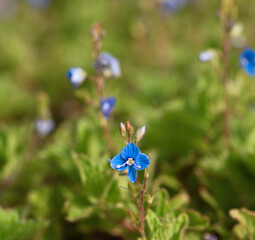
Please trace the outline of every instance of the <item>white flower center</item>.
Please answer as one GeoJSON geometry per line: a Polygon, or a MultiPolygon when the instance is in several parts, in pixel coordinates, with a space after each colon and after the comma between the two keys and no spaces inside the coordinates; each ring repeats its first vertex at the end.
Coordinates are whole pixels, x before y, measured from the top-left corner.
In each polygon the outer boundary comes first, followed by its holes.
{"type": "Polygon", "coordinates": [[[130,166],[134,165],[139,169],[142,167],[137,165],[136,166],[134,159],[132,158],[128,158],[128,159],[125,163],[121,165],[118,165],[115,167],[120,168],[126,165],[126,164],[130,166]]]}
{"type": "Polygon", "coordinates": [[[126,163],[130,166],[134,164],[136,162],[132,159],[134,158],[128,158],[127,162],[126,163]]]}

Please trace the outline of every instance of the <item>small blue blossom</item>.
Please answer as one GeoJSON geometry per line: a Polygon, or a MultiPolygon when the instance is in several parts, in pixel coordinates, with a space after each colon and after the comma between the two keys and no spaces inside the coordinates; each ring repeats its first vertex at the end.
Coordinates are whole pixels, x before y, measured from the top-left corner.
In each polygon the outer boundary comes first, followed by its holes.
{"type": "Polygon", "coordinates": [[[139,148],[134,144],[130,143],[122,149],[121,153],[117,155],[112,159],[110,164],[112,168],[119,171],[123,171],[127,169],[127,173],[129,180],[133,183],[136,181],[137,177],[137,170],[142,170],[146,169],[149,165],[150,161],[146,154],[142,153],[141,152],[139,148]]]}
{"type": "Polygon", "coordinates": [[[164,13],[168,14],[172,14],[174,13],[179,9],[184,6],[187,2],[187,0],[163,0],[161,3],[161,8],[164,13]]]}
{"type": "Polygon", "coordinates": [[[255,51],[252,49],[250,48],[246,48],[241,54],[239,59],[241,67],[242,67],[245,72],[249,75],[253,77],[255,76],[255,51]]]}
{"type": "Polygon", "coordinates": [[[109,119],[114,107],[116,103],[116,99],[114,97],[110,97],[108,98],[101,98],[100,105],[100,107],[101,111],[106,119],[109,119]]]}
{"type": "Polygon", "coordinates": [[[104,52],[99,55],[95,62],[95,67],[100,73],[106,77],[120,77],[121,75],[121,70],[119,61],[115,57],[108,53],[104,52]]]}
{"type": "Polygon", "coordinates": [[[87,74],[82,68],[76,67],[75,68],[71,68],[67,71],[66,76],[68,80],[72,83],[73,88],[77,88],[86,78],[87,74]]]}
{"type": "Polygon", "coordinates": [[[37,119],[35,125],[36,130],[39,134],[39,135],[43,137],[48,135],[55,127],[55,122],[51,119],[37,119]]]}
{"type": "Polygon", "coordinates": [[[206,233],[204,236],[204,240],[218,240],[218,238],[216,234],[206,233]]]}
{"type": "Polygon", "coordinates": [[[210,61],[215,58],[216,55],[214,51],[210,50],[206,50],[206,51],[201,52],[198,57],[199,60],[203,62],[206,62],[210,61]]]}
{"type": "Polygon", "coordinates": [[[45,9],[49,6],[50,2],[50,0],[25,0],[36,8],[39,9],[45,9]]]}

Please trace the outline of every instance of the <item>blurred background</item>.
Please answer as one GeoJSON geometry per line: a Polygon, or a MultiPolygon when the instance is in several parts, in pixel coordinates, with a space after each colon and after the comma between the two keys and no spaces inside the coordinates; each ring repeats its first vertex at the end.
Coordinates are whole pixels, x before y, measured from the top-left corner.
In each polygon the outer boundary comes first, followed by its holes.
{"type": "Polygon", "coordinates": [[[110,167],[107,159],[112,157],[124,147],[118,132],[119,123],[129,120],[137,128],[146,125],[147,132],[140,146],[143,153],[152,153],[152,162],[150,180],[151,191],[163,187],[170,200],[177,195],[183,203],[178,207],[191,208],[208,218],[204,227],[185,235],[185,239],[206,239],[207,233],[212,234],[210,239],[253,239],[232,230],[236,222],[229,214],[230,209],[244,207],[254,211],[255,201],[254,183],[255,177],[255,110],[255,81],[243,72],[239,65],[239,55],[246,46],[254,47],[255,1],[236,0],[236,17],[233,24],[239,23],[244,39],[233,43],[230,55],[230,83],[228,87],[231,109],[231,130],[230,143],[227,148],[222,142],[222,128],[224,104],[222,96],[221,69],[223,64],[219,56],[214,62],[200,62],[197,55],[208,48],[220,54],[222,48],[223,30],[219,16],[221,0],[195,0],[185,1],[174,7],[163,2],[151,0],[74,0],[0,0],[0,207],[0,223],[6,223],[4,230],[0,231],[1,239],[43,239],[47,240],[102,239],[134,239],[138,236],[129,222],[125,207],[129,198],[128,192],[118,187],[120,181],[127,185],[127,178],[118,177],[110,167]],[[122,75],[119,79],[107,79],[104,96],[113,96],[118,100],[110,121],[110,128],[117,150],[109,154],[106,149],[98,115],[99,108],[93,109],[84,102],[81,96],[88,95],[96,100],[93,83],[86,81],[75,91],[65,76],[69,67],[81,67],[93,75],[94,68],[90,32],[93,22],[100,22],[106,31],[101,50],[110,53],[118,59],[121,65],[122,75]],[[43,115],[53,120],[51,130],[45,134],[38,133],[37,122],[43,115]],[[7,220],[6,208],[11,215],[7,220]],[[19,230],[10,231],[13,227],[19,230]]]}

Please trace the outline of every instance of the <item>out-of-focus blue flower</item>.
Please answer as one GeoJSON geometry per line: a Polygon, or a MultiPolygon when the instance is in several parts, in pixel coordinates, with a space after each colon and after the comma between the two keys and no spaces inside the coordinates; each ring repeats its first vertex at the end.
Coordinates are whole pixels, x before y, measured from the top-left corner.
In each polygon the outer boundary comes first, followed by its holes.
{"type": "Polygon", "coordinates": [[[139,148],[134,144],[133,143],[129,143],[128,145],[124,147],[120,154],[117,155],[112,159],[110,164],[112,168],[119,171],[123,171],[127,169],[127,173],[129,180],[133,183],[136,181],[137,177],[137,170],[142,170],[146,169],[149,165],[150,161],[146,154],[142,153],[141,152],[139,148]]]}
{"type": "Polygon", "coordinates": [[[121,75],[121,70],[119,61],[115,57],[108,53],[104,52],[99,55],[95,62],[95,67],[103,76],[108,77],[120,77],[121,75]]]}
{"type": "Polygon", "coordinates": [[[218,240],[218,238],[216,234],[206,233],[204,236],[204,240],[218,240]]]}
{"type": "Polygon", "coordinates": [[[253,77],[255,76],[255,51],[253,49],[249,48],[246,48],[240,55],[240,59],[239,57],[240,64],[244,71],[249,75],[253,77]]]}
{"type": "Polygon", "coordinates": [[[109,119],[114,107],[116,103],[116,99],[114,97],[110,97],[108,98],[101,98],[100,105],[100,107],[101,111],[106,119],[109,119]]]}
{"type": "Polygon", "coordinates": [[[74,67],[76,68],[71,68],[67,71],[66,76],[70,82],[71,82],[73,87],[76,88],[86,79],[87,75],[87,74],[82,68],[74,67]]]}
{"type": "Polygon", "coordinates": [[[49,5],[51,1],[52,0],[27,0],[25,1],[29,3],[36,8],[41,9],[46,9],[49,5]]]}
{"type": "Polygon", "coordinates": [[[48,135],[55,127],[55,123],[54,120],[50,119],[37,119],[35,125],[36,130],[39,134],[39,135],[43,137],[48,135]]]}
{"type": "Polygon", "coordinates": [[[168,14],[172,14],[176,12],[176,11],[184,6],[187,2],[187,0],[162,0],[161,4],[161,8],[163,12],[164,13],[168,14]]]}
{"type": "Polygon", "coordinates": [[[206,51],[201,52],[198,57],[199,60],[203,62],[207,62],[210,61],[216,57],[216,53],[214,51],[210,50],[206,50],[206,51]]]}

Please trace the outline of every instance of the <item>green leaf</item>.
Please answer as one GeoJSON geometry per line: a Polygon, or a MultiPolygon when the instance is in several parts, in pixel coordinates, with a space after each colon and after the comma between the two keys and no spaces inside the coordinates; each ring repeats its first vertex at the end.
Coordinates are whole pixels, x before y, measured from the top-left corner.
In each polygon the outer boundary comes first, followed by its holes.
{"type": "Polygon", "coordinates": [[[0,240],[18,240],[16,239],[23,240],[34,239],[36,238],[32,238],[38,231],[46,227],[46,222],[42,222],[26,221],[20,219],[18,213],[14,210],[5,210],[1,208],[0,209],[0,240]]]}
{"type": "Polygon", "coordinates": [[[235,234],[236,233],[240,235],[244,235],[244,229],[246,230],[248,237],[251,240],[255,239],[255,212],[253,211],[248,210],[244,208],[240,209],[242,210],[236,209],[231,209],[229,213],[232,218],[236,220],[241,224],[243,228],[241,228],[240,224],[238,227],[238,232],[236,228],[235,234]]]}
{"type": "Polygon", "coordinates": [[[188,229],[191,230],[205,230],[209,225],[209,218],[203,215],[197,211],[192,209],[184,209],[186,210],[181,210],[175,211],[176,214],[180,214],[181,212],[185,212],[187,215],[189,219],[189,225],[188,229]]]}
{"type": "Polygon", "coordinates": [[[148,223],[151,233],[151,238],[149,239],[156,240],[179,240],[183,239],[183,236],[186,229],[188,225],[188,216],[185,214],[180,214],[177,218],[169,219],[164,219],[166,218],[159,219],[156,214],[152,211],[150,211],[146,219],[148,223]]]}

